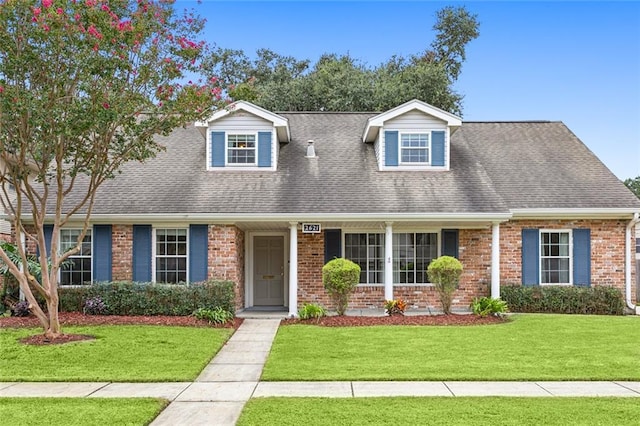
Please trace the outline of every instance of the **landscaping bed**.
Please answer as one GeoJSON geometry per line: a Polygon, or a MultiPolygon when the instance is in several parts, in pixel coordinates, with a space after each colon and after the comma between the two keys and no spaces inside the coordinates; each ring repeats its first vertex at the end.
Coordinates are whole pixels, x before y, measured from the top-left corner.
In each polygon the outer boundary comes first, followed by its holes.
{"type": "Polygon", "coordinates": [[[280,325],[302,324],[332,327],[376,326],[377,325],[419,325],[440,326],[453,325],[457,326],[470,325],[477,325],[503,323],[509,320],[494,316],[481,317],[477,315],[464,314],[462,315],[451,314],[449,315],[408,315],[374,316],[328,316],[317,319],[309,319],[305,320],[297,319],[284,319],[280,325]]]}
{"type": "MultiPolygon", "coordinates": [[[[200,320],[192,316],[129,316],[107,315],[88,315],[78,312],[59,312],[60,322],[62,326],[75,325],[153,325],[179,326],[200,327],[216,327],[237,328],[242,322],[242,318],[236,318],[224,324],[211,324],[204,320],[200,320]]],[[[36,317],[32,315],[25,317],[0,317],[0,328],[10,328],[39,327],[40,323],[36,317]]]]}

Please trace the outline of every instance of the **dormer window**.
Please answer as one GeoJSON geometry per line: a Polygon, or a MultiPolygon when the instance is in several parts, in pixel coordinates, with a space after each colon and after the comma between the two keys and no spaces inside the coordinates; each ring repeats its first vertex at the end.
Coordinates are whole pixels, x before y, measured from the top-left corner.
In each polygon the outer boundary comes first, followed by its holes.
{"type": "Polygon", "coordinates": [[[227,134],[227,163],[230,165],[256,165],[256,134],[227,134]]]}
{"type": "Polygon", "coordinates": [[[208,170],[244,172],[251,171],[277,171],[278,157],[280,144],[290,142],[288,120],[278,115],[245,101],[238,101],[215,112],[208,120],[195,123],[205,138],[207,143],[206,162],[208,170]]]}
{"type": "Polygon", "coordinates": [[[400,160],[402,164],[420,164],[422,165],[429,164],[430,160],[429,156],[430,150],[430,133],[400,133],[400,140],[401,141],[400,148],[401,151],[400,156],[400,160]]]}

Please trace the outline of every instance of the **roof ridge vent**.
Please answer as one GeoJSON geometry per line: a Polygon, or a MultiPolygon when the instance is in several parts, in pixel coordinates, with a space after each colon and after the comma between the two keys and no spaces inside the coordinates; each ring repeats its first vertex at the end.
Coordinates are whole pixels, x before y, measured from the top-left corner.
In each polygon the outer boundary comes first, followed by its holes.
{"type": "Polygon", "coordinates": [[[306,158],[316,158],[316,156],[314,144],[314,140],[307,140],[308,144],[306,154],[306,158]]]}

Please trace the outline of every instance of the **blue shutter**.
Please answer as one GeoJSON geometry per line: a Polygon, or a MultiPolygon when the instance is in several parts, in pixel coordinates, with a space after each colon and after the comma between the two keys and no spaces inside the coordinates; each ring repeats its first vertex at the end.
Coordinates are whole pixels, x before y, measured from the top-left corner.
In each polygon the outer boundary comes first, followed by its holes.
{"type": "Polygon", "coordinates": [[[271,157],[272,157],[272,132],[258,132],[258,167],[271,167],[272,163],[271,157]]]}
{"type": "Polygon", "coordinates": [[[539,239],[539,229],[522,229],[522,284],[528,286],[535,285],[539,285],[539,252],[540,248],[539,239]]]}
{"type": "Polygon", "coordinates": [[[431,142],[431,149],[432,153],[431,164],[433,166],[445,166],[445,131],[433,131],[431,134],[432,141],[431,142]]]}
{"type": "Polygon", "coordinates": [[[225,155],[225,132],[211,132],[211,167],[224,167],[226,162],[225,155]]]}
{"type": "Polygon", "coordinates": [[[325,263],[333,259],[342,257],[341,246],[342,246],[341,235],[341,229],[328,229],[324,231],[325,253],[325,263]]]}
{"type": "Polygon", "coordinates": [[[132,260],[133,264],[133,282],[150,282],[152,273],[151,269],[152,243],[152,229],[151,225],[133,225],[133,256],[132,260]]]}
{"type": "Polygon", "coordinates": [[[444,255],[459,258],[459,251],[458,247],[459,237],[459,231],[456,229],[442,229],[442,241],[441,254],[444,255]]]}
{"type": "Polygon", "coordinates": [[[573,229],[573,284],[577,286],[590,286],[591,251],[590,236],[590,229],[573,229]]]}
{"type": "Polygon", "coordinates": [[[193,283],[207,280],[208,270],[207,272],[208,260],[208,225],[190,225],[189,232],[189,282],[193,283]]]}
{"type": "Polygon", "coordinates": [[[112,229],[111,225],[94,225],[92,237],[93,249],[92,255],[93,259],[93,282],[107,282],[112,280],[112,229]]]}
{"type": "MultiPolygon", "coordinates": [[[[47,257],[50,257],[51,253],[51,243],[53,231],[53,225],[43,225],[43,229],[45,241],[45,244],[47,252],[47,257]]],[[[39,247],[36,247],[36,256],[39,256],[40,252],[39,251],[39,247]]]]}
{"type": "Polygon", "coordinates": [[[385,131],[385,166],[398,166],[399,162],[398,157],[399,153],[398,144],[398,131],[385,131]]]}

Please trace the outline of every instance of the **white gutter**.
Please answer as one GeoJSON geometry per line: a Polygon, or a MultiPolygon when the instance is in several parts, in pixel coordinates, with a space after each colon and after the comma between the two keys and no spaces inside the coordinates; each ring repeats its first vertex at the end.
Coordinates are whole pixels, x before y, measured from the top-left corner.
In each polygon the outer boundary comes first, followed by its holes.
{"type": "MultiPolygon", "coordinates": [[[[468,222],[472,223],[483,222],[508,221],[511,217],[511,213],[423,213],[416,213],[280,213],[271,214],[251,213],[171,213],[127,214],[91,214],[91,222],[126,223],[145,223],[151,221],[176,222],[177,221],[195,223],[201,222],[206,223],[212,222],[219,223],[234,223],[247,221],[272,222],[279,222],[284,221],[288,222],[337,221],[345,222],[372,221],[404,221],[413,222],[432,221],[455,222],[468,222]]],[[[84,220],[84,214],[80,213],[77,216],[79,220],[84,220]]],[[[46,215],[45,219],[53,219],[55,215],[46,215]]],[[[31,217],[25,215],[23,220],[28,221],[31,217]]]]}
{"type": "Polygon", "coordinates": [[[556,219],[612,219],[627,218],[633,214],[637,213],[637,209],[623,208],[532,208],[528,209],[510,209],[514,220],[521,219],[547,219],[551,218],[556,219]]]}
{"type": "Polygon", "coordinates": [[[640,315],[638,308],[631,300],[631,290],[632,282],[631,284],[632,257],[631,253],[633,249],[631,242],[632,231],[636,224],[640,222],[639,214],[636,212],[626,228],[625,239],[625,289],[626,303],[628,308],[634,310],[636,314],[640,315]]]}

